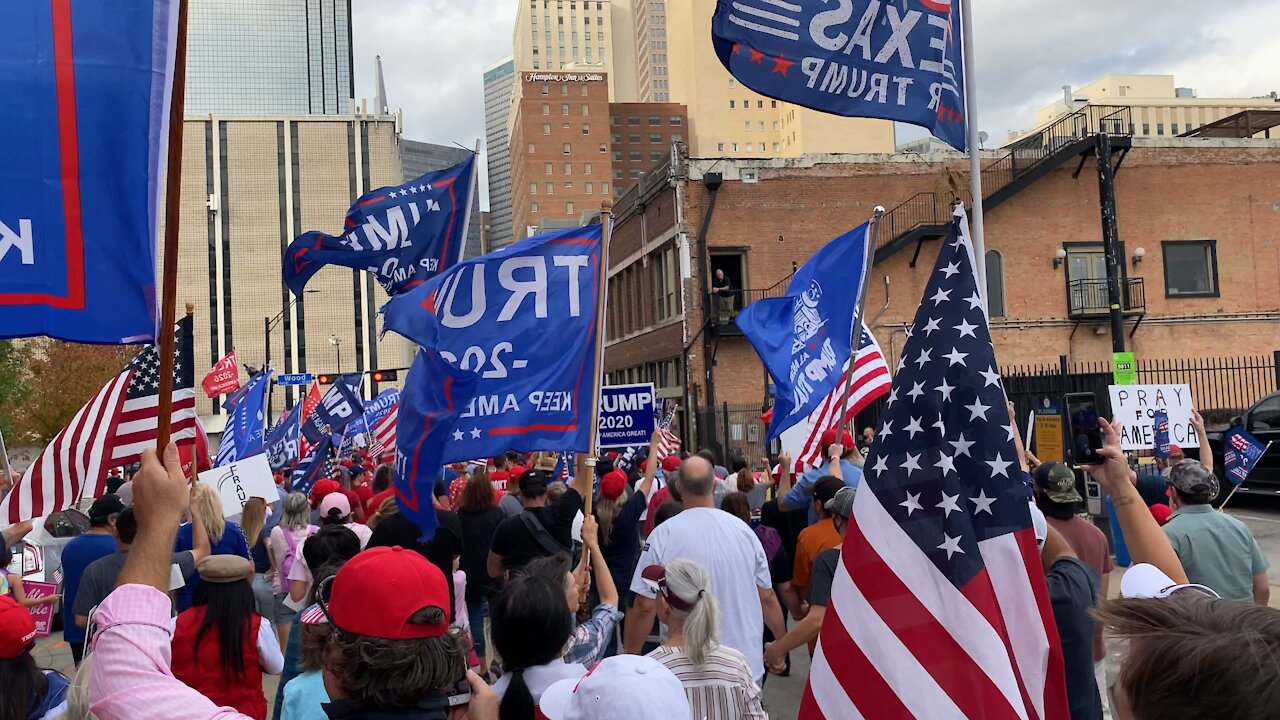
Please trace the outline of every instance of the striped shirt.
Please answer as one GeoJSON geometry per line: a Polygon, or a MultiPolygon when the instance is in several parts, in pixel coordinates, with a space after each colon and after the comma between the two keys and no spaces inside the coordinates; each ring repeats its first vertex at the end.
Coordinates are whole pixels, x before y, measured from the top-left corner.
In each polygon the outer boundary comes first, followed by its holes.
{"type": "Polygon", "coordinates": [[[696,666],[682,648],[661,646],[647,655],[668,668],[681,682],[685,689],[694,720],[736,720],[743,718],[762,720],[769,719],[761,704],[761,690],[754,680],[745,657],[737,650],[717,644],[708,652],[704,666],[696,666]]]}

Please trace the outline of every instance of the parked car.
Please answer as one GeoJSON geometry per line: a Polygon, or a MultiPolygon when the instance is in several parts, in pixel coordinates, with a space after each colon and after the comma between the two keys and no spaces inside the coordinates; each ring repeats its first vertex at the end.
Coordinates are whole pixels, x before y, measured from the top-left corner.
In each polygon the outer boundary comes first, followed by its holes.
{"type": "MultiPolygon", "coordinates": [[[[7,572],[20,575],[25,580],[55,583],[60,575],[62,551],[71,539],[86,532],[90,526],[88,516],[76,509],[52,513],[35,524],[31,532],[11,548],[13,556],[7,572]]],[[[61,610],[60,603],[55,608],[55,629],[59,628],[58,619],[61,610]]]]}
{"type": "Polygon", "coordinates": [[[1206,428],[1210,446],[1214,455],[1215,471],[1224,486],[1222,496],[1231,490],[1229,483],[1225,480],[1222,437],[1231,426],[1240,426],[1264,443],[1274,443],[1260,459],[1238,492],[1258,494],[1280,495],[1280,391],[1261,398],[1240,416],[1232,417],[1228,425],[1217,425],[1206,428]]]}

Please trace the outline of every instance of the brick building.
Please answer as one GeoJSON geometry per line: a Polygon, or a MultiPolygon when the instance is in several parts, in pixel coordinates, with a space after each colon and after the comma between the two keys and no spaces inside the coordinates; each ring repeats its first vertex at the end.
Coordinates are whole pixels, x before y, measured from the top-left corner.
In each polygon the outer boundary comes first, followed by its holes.
{"type": "MultiPolygon", "coordinates": [[[[610,311],[605,362],[609,382],[655,381],[662,396],[679,398],[684,408],[767,406],[764,368],[731,319],[741,305],[783,291],[793,270],[825,242],[870,217],[876,204],[890,209],[882,224],[866,302],[868,321],[892,365],[896,360],[943,235],[951,195],[967,196],[966,159],[956,153],[827,155],[766,159],[690,158],[679,144],[668,162],[618,199],[610,257],[610,311]],[[724,269],[737,298],[731,308],[710,312],[707,273],[724,269]]],[[[1125,272],[1123,287],[1127,347],[1141,358],[1189,358],[1272,353],[1280,335],[1280,140],[1114,137],[1117,161],[1123,155],[1115,185],[1125,272]]],[[[1098,190],[1091,121],[1063,134],[1060,128],[987,155],[985,166],[987,268],[993,339],[1000,364],[1110,360],[1098,190]]],[[[752,445],[762,430],[746,414],[731,427],[695,427],[684,414],[682,433],[702,444],[752,445]]]]}
{"type": "Polygon", "coordinates": [[[517,81],[523,86],[511,131],[510,164],[514,238],[518,240],[545,229],[579,226],[599,211],[602,200],[620,194],[645,172],[668,156],[673,142],[684,142],[687,122],[684,106],[670,103],[609,103],[606,77],[600,73],[567,72],[563,73],[524,73],[517,81]]]}

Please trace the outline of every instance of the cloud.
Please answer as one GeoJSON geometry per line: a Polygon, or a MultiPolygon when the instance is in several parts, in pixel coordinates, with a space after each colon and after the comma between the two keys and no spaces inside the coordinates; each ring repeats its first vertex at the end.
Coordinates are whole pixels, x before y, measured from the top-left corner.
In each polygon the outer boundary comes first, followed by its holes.
{"type": "MultiPolygon", "coordinates": [[[[1178,85],[1196,88],[1202,97],[1249,97],[1280,89],[1273,69],[1280,65],[1280,44],[1273,41],[1273,3],[1268,0],[1239,0],[1229,3],[1207,3],[1182,0],[1077,0],[1071,3],[1030,3],[1025,0],[990,0],[975,4],[975,44],[980,127],[1001,142],[1009,131],[1030,128],[1036,110],[1060,98],[1062,84],[1078,87],[1105,74],[1174,74],[1178,85]]],[[[374,55],[382,55],[390,107],[404,109],[405,137],[434,143],[472,145],[484,136],[482,67],[509,54],[517,0],[360,0],[353,3],[353,28],[356,62],[357,96],[372,98],[374,55]]]]}

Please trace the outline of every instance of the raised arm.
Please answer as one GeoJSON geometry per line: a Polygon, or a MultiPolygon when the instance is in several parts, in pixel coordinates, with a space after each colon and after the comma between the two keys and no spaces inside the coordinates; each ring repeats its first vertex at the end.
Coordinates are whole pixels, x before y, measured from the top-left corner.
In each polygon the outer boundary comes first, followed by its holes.
{"type": "Polygon", "coordinates": [[[644,476],[636,490],[647,499],[651,497],[650,492],[656,477],[656,473],[658,468],[657,451],[657,446],[660,441],[660,430],[656,430],[651,436],[649,444],[644,476]]]}
{"type": "Polygon", "coordinates": [[[1199,411],[1192,409],[1191,421],[1197,435],[1200,445],[1199,460],[1202,465],[1209,473],[1213,473],[1214,469],[1214,461],[1212,449],[1209,443],[1204,421],[1199,411]]]}
{"type": "Polygon", "coordinates": [[[619,604],[619,594],[601,550],[597,523],[593,515],[586,515],[584,519],[582,530],[582,538],[589,551],[596,589],[601,602],[617,608],[619,604]]]}
{"type": "Polygon", "coordinates": [[[1177,554],[1145,504],[1136,488],[1136,475],[1129,468],[1121,449],[1117,430],[1110,422],[1100,418],[1099,423],[1105,433],[1106,443],[1098,452],[1105,462],[1095,465],[1087,465],[1083,468],[1111,495],[1117,518],[1134,563],[1151,563],[1176,582],[1187,583],[1186,575],[1177,554]]]}

